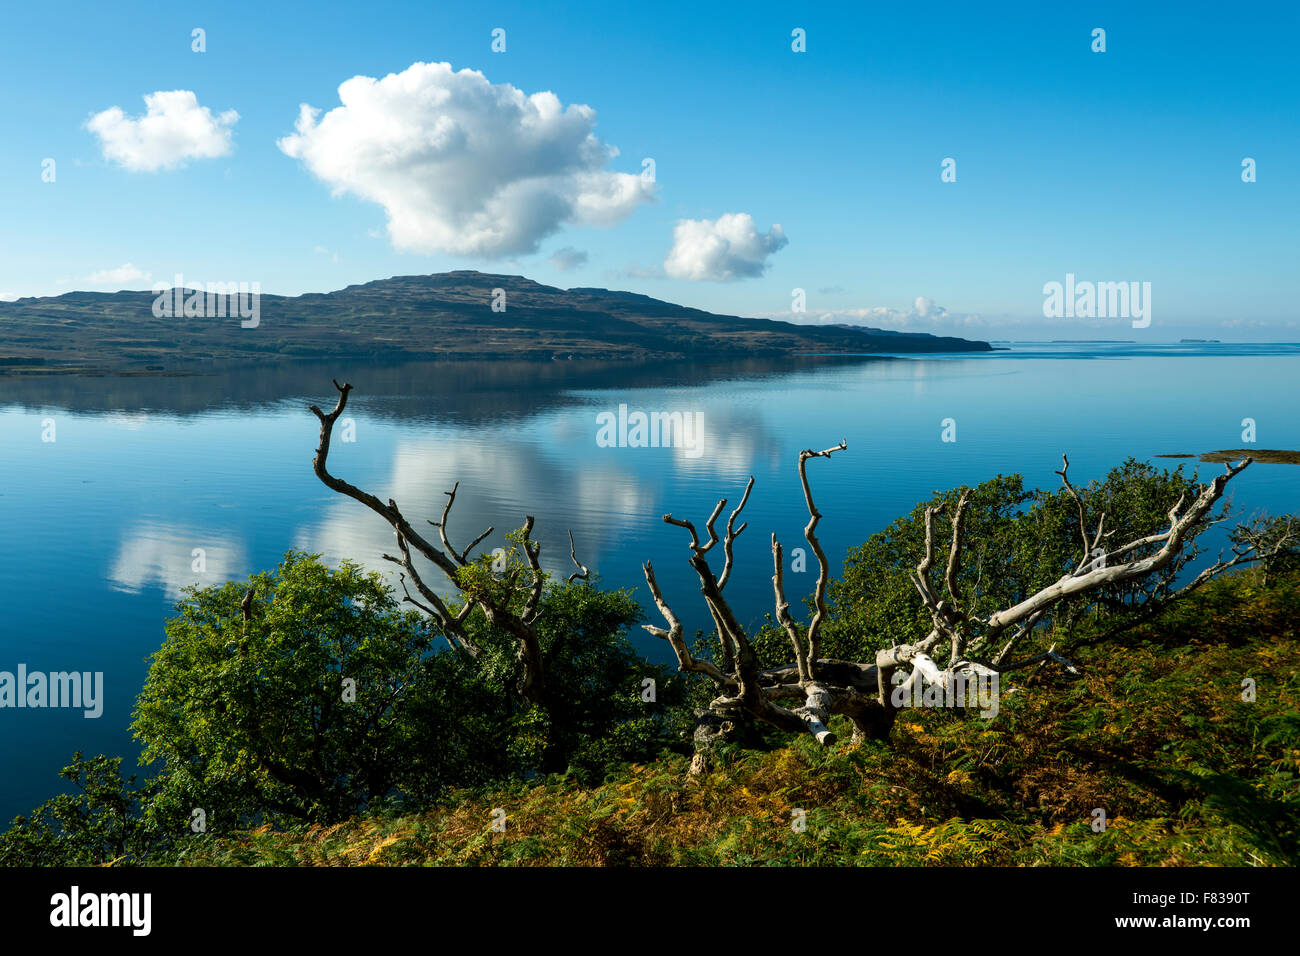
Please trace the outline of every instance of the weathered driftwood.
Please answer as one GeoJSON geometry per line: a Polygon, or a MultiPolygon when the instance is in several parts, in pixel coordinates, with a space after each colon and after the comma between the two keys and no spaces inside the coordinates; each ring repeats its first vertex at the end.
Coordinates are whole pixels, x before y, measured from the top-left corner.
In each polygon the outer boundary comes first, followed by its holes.
{"type": "MultiPolygon", "coordinates": [[[[495,530],[491,527],[477,536],[465,549],[459,551],[450,543],[447,525],[460,483],[449,490],[440,521],[426,522],[437,529],[442,547],[436,546],[411,525],[392,498],[386,503],[329,472],[328,459],[333,427],[345,409],[352,386],[333,381],[339,395],[335,408],[327,414],[313,404],[310,409],[320,421],[320,440],[313,463],[315,473],[326,486],[365,505],[393,526],[400,558],[386,554],[382,557],[404,568],[400,578],[405,600],[431,617],[452,649],[477,660],[482,651],[466,631],[465,623],[475,607],[481,610],[488,622],[509,634],[517,641],[517,655],[524,669],[519,691],[523,698],[533,703],[543,702],[545,691],[545,664],[536,625],[545,579],[540,563],[541,545],[532,539],[534,517],[527,514],[521,533],[522,550],[528,567],[526,575],[516,572],[508,581],[508,597],[498,599],[479,589],[468,595],[460,609],[454,614],[440,596],[426,584],[413,560],[412,550],[426,558],[459,589],[458,570],[473,561],[473,550],[495,530]],[[524,597],[522,611],[512,611],[513,597],[524,597]],[[423,601],[412,596],[406,583],[409,577],[423,601]]],[[[570,530],[571,557],[578,570],[569,576],[569,581],[588,578],[588,569],[579,562],[570,530]]]]}
{"type": "MultiPolygon", "coordinates": [[[[1104,513],[1091,528],[1083,501],[1068,479],[1068,457],[1058,473],[1077,505],[1082,549],[1075,569],[1014,606],[978,620],[969,614],[959,581],[970,489],[962,489],[952,510],[950,541],[941,583],[933,581],[936,552],[934,518],[944,509],[929,506],[924,513],[924,552],[911,578],[933,626],[924,640],[880,649],[870,663],[821,659],[818,634],[825,617],[829,564],[815,533],[822,516],[814,502],[807,474],[807,462],[846,449],[843,443],[822,451],[804,450],[799,455],[798,472],[810,520],[803,534],[818,561],[819,573],[812,597],[813,615],[805,629],[792,618],[784,586],[782,544],[772,535],[773,584],[776,619],[790,640],[793,662],[760,670],[752,644],[722,592],[733,571],[733,543],[748,524],[734,525],[754,486],[752,476],[720,539],[714,526],[727,501],[720,500],[705,524],[707,539],[703,544],[693,523],[667,513],[662,520],[689,532],[691,564],[720,641],[717,662],[695,659],[684,641],[682,624],[663,595],[649,561],[642,566],[651,595],[669,627],[644,626],[647,631],[668,641],[682,671],[700,673],[713,682],[719,694],[710,706],[711,727],[725,729],[703,735],[710,742],[736,725],[736,714],[791,732],[807,732],[827,746],[836,740],[826,724],[835,713],[849,718],[855,739],[888,736],[897,711],[891,694],[897,669],[910,669],[900,688],[909,693],[919,681],[951,685],[957,676],[984,677],[1051,660],[1074,666],[1053,649],[1021,662],[1010,662],[1011,653],[1059,600],[1148,575],[1173,562],[1192,531],[1208,520],[1227,483],[1251,463],[1249,457],[1213,479],[1186,508],[1181,498],[1169,511],[1169,530],[1108,547],[1104,513]],[[706,556],[721,541],[725,558],[722,576],[715,577],[706,556]],[[940,668],[931,657],[941,646],[947,649],[946,667],[940,668]],[[1131,556],[1158,545],[1156,552],[1140,557],[1131,556]]],[[[1233,557],[1213,564],[1161,602],[1178,598],[1231,567],[1260,559],[1259,549],[1248,543],[1234,548],[1233,557]]]]}

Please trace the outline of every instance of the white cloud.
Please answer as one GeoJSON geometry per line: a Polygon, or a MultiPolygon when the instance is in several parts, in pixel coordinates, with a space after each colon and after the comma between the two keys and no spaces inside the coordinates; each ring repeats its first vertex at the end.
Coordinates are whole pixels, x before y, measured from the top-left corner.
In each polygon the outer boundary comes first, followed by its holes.
{"type": "Polygon", "coordinates": [[[415,63],[404,71],[380,79],[357,75],[339,85],[340,106],[324,113],[303,103],[293,134],[278,140],[279,148],[332,188],[335,195],[350,193],[385,207],[391,243],[401,251],[498,257],[536,252],[541,241],[567,223],[605,226],[620,221],[653,196],[654,187],[639,176],[605,169],[618,152],[595,137],[596,112],[586,105],[564,106],[551,91],[527,95],[510,84],[491,84],[481,72],[466,69],[456,73],[448,63],[415,63]]]}
{"type": "Polygon", "coordinates": [[[137,593],[146,587],[155,586],[162,588],[170,599],[180,598],[182,589],[190,585],[204,586],[221,583],[238,577],[246,563],[244,548],[238,540],[221,532],[145,520],[126,532],[107,576],[117,589],[137,593]],[[203,571],[195,571],[197,548],[202,550],[203,571]]]}
{"type": "Polygon", "coordinates": [[[128,116],[117,105],[92,116],[85,125],[99,138],[104,158],[132,171],[154,172],[184,165],[187,160],[220,157],[232,152],[232,128],[239,118],[237,111],[228,110],[215,117],[209,108],[200,106],[195,93],[187,90],[156,91],[144,96],[147,113],[137,118],[128,116]]]}
{"type": "Polygon", "coordinates": [[[84,281],[88,284],[96,286],[107,286],[119,289],[125,288],[126,284],[137,281],[146,282],[150,280],[151,273],[142,271],[129,262],[121,266],[109,269],[99,270],[86,277],[84,281]]]}
{"type": "Polygon", "coordinates": [[[819,325],[839,324],[893,330],[933,332],[937,334],[948,334],[989,327],[995,325],[977,313],[958,314],[952,312],[925,296],[917,296],[908,310],[881,306],[851,309],[817,310],[800,313],[790,311],[757,313],[750,313],[756,317],[784,320],[800,324],[819,325]]]}
{"type": "Polygon", "coordinates": [[[588,253],[566,246],[553,253],[548,260],[558,271],[565,272],[586,264],[588,260],[588,253]]]}
{"type": "Polygon", "coordinates": [[[919,296],[914,300],[913,309],[914,313],[920,318],[932,318],[939,321],[947,317],[947,309],[937,305],[930,299],[924,296],[919,296]]]}
{"type": "Polygon", "coordinates": [[[759,232],[751,216],[744,213],[727,213],[714,220],[679,220],[674,230],[674,244],[664,263],[664,269],[669,278],[725,281],[762,275],[767,265],[766,258],[785,246],[788,241],[780,225],[775,225],[765,234],[759,232]]]}

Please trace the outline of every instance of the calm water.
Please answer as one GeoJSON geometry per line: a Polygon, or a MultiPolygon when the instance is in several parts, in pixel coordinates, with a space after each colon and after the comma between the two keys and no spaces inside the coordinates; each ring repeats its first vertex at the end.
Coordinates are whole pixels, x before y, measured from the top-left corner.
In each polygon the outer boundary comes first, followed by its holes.
{"type": "MultiPolygon", "coordinates": [[[[395,497],[409,516],[437,518],[446,488],[462,483],[450,528],[461,547],[488,524],[499,529],[485,547],[534,512],[546,566],[568,572],[567,528],[573,529],[581,558],[610,585],[645,590],[639,564],[652,558],[665,593],[690,627],[705,625],[682,531],[662,523],[665,511],[702,522],[721,495],[736,502],[750,473],[756,477],[729,595],[742,616],[754,621],[771,609],[769,532],[795,547],[805,521],[795,469],[797,450],[848,441],[848,452],[808,465],[823,520],[820,537],[836,568],[847,551],[935,490],[1020,471],[1031,485],[1055,488],[1061,451],[1071,454],[1071,477],[1083,483],[1126,458],[1242,447],[1242,418],[1256,420],[1259,448],[1300,448],[1300,346],[1030,345],[991,355],[761,363],[626,370],[578,363],[278,369],[179,379],[105,378],[0,379],[1,669],[103,671],[106,684],[103,717],[85,720],[80,711],[0,709],[0,825],[58,790],[57,772],[77,749],[135,758],[129,715],[171,607],[186,584],[218,582],[274,566],[289,547],[390,570],[379,555],[392,547],[391,531],[360,505],[327,491],[310,472],[318,425],[306,406],[336,399],[329,378],[342,372],[356,386],[348,412],[356,421],[356,442],[334,445],[332,471],[384,497],[395,497]],[[598,447],[596,416],[623,403],[631,410],[701,412],[704,444],[697,458],[680,449],[598,447]],[[946,418],[956,420],[956,442],[940,440],[946,418]],[[206,573],[191,571],[195,548],[206,553],[206,573]],[[41,441],[52,418],[55,442],[41,441]]],[[[1300,468],[1256,464],[1235,482],[1238,506],[1277,513],[1300,507],[1300,468]]],[[[634,638],[647,656],[668,661],[667,648],[640,632],[634,638]]],[[[816,570],[786,579],[791,597],[811,587],[816,570]]]]}

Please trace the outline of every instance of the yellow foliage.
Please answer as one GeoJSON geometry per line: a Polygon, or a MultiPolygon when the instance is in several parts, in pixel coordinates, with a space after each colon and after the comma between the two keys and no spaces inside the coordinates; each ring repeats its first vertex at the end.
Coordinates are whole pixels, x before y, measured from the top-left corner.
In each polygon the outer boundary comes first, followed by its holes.
{"type": "Polygon", "coordinates": [[[392,835],[384,839],[373,848],[367,858],[367,863],[379,863],[383,851],[388,847],[398,842],[400,838],[398,835],[392,835]]]}

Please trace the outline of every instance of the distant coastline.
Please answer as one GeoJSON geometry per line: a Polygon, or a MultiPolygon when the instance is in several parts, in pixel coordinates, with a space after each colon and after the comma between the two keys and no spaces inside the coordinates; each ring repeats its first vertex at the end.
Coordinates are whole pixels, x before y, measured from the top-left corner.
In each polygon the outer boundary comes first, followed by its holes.
{"type": "Polygon", "coordinates": [[[446,360],[609,361],[657,361],[694,358],[717,359],[808,354],[897,354],[993,351],[989,343],[954,337],[839,326],[820,326],[716,314],[628,292],[591,288],[559,289],[521,277],[464,271],[378,280],[328,293],[295,296],[259,295],[255,320],[241,323],[240,297],[182,285],[183,295],[162,294],[168,302],[186,301],[183,317],[157,309],[158,293],[139,291],[108,293],[79,292],[0,303],[0,374],[184,374],[232,367],[305,360],[440,361],[446,360]]]}

